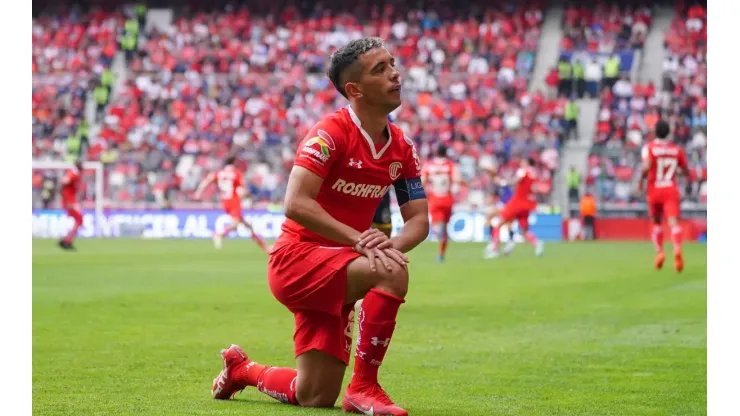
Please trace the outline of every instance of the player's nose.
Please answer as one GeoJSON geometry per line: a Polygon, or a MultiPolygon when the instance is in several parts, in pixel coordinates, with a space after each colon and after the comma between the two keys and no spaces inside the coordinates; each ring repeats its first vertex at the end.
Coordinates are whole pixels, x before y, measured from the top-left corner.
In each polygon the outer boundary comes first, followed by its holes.
{"type": "Polygon", "coordinates": [[[390,75],[390,80],[394,83],[400,83],[401,81],[401,77],[400,73],[397,68],[393,67],[391,72],[390,75]]]}

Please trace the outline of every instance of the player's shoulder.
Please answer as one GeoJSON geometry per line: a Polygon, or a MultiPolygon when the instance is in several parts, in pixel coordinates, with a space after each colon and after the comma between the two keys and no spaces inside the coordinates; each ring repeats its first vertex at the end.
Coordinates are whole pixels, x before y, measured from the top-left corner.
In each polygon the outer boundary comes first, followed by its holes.
{"type": "Polygon", "coordinates": [[[349,113],[346,108],[342,108],[331,113],[323,117],[316,123],[315,127],[330,130],[337,133],[341,132],[343,133],[349,130],[349,129],[353,123],[349,113]]]}
{"type": "Polygon", "coordinates": [[[316,141],[320,139],[323,145],[332,150],[336,150],[336,144],[344,141],[349,131],[351,121],[345,109],[340,109],[321,118],[310,130],[308,140],[316,141]]]}
{"type": "Polygon", "coordinates": [[[405,155],[411,155],[416,157],[416,149],[414,141],[407,135],[404,132],[401,128],[389,121],[388,125],[390,130],[391,136],[396,143],[395,147],[400,152],[405,155]]]}
{"type": "Polygon", "coordinates": [[[408,149],[415,149],[415,144],[413,140],[405,134],[403,130],[398,126],[391,122],[389,122],[388,124],[392,135],[395,139],[395,137],[401,138],[400,142],[402,147],[408,149]]]}

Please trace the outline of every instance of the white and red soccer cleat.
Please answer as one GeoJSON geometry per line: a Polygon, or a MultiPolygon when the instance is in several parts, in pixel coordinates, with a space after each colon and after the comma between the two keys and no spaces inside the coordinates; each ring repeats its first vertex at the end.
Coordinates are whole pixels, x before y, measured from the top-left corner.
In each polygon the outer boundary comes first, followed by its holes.
{"type": "Polygon", "coordinates": [[[249,360],[245,352],[239,346],[232,344],[229,348],[221,351],[221,355],[224,363],[223,369],[214,380],[212,390],[212,395],[214,399],[223,400],[228,400],[238,392],[247,387],[246,383],[243,384],[238,382],[231,376],[236,368],[249,364],[249,360]]]}
{"type": "Polygon", "coordinates": [[[408,412],[394,404],[393,402],[380,386],[377,384],[369,388],[358,391],[352,391],[349,385],[342,401],[342,408],[344,412],[368,415],[383,416],[408,416],[408,412]]]}

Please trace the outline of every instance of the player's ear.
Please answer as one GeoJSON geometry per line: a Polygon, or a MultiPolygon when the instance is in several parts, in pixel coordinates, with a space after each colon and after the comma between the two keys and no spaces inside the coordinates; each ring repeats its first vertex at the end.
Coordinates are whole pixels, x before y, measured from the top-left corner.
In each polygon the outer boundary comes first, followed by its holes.
{"type": "Polygon", "coordinates": [[[348,100],[350,98],[361,98],[363,94],[360,85],[357,83],[351,82],[347,82],[345,85],[345,92],[347,96],[348,100]]]}

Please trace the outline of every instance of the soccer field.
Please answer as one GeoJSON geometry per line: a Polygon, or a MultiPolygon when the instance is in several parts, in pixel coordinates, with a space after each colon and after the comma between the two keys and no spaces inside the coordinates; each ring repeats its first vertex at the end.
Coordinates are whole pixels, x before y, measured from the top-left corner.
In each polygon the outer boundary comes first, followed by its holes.
{"type": "MultiPolygon", "coordinates": [[[[548,244],[543,258],[533,258],[531,247],[519,245],[512,257],[483,261],[483,244],[451,244],[446,264],[434,263],[437,245],[427,242],[411,254],[411,283],[407,302],[400,310],[396,331],[379,379],[392,398],[414,415],[706,415],[706,244],[685,246],[686,270],[677,275],[670,256],[662,272],[652,268],[653,250],[648,243],[594,243],[548,244]]],[[[51,240],[33,241],[33,412],[42,415],[106,415],[117,414],[176,415],[341,415],[341,410],[300,409],[278,403],[250,387],[228,403],[211,400],[212,380],[222,368],[218,350],[236,342],[258,363],[292,367],[293,316],[273,298],[266,283],[266,257],[249,241],[225,241],[223,250],[214,250],[210,241],[80,240],[77,253],[61,252],[51,240]]]]}

